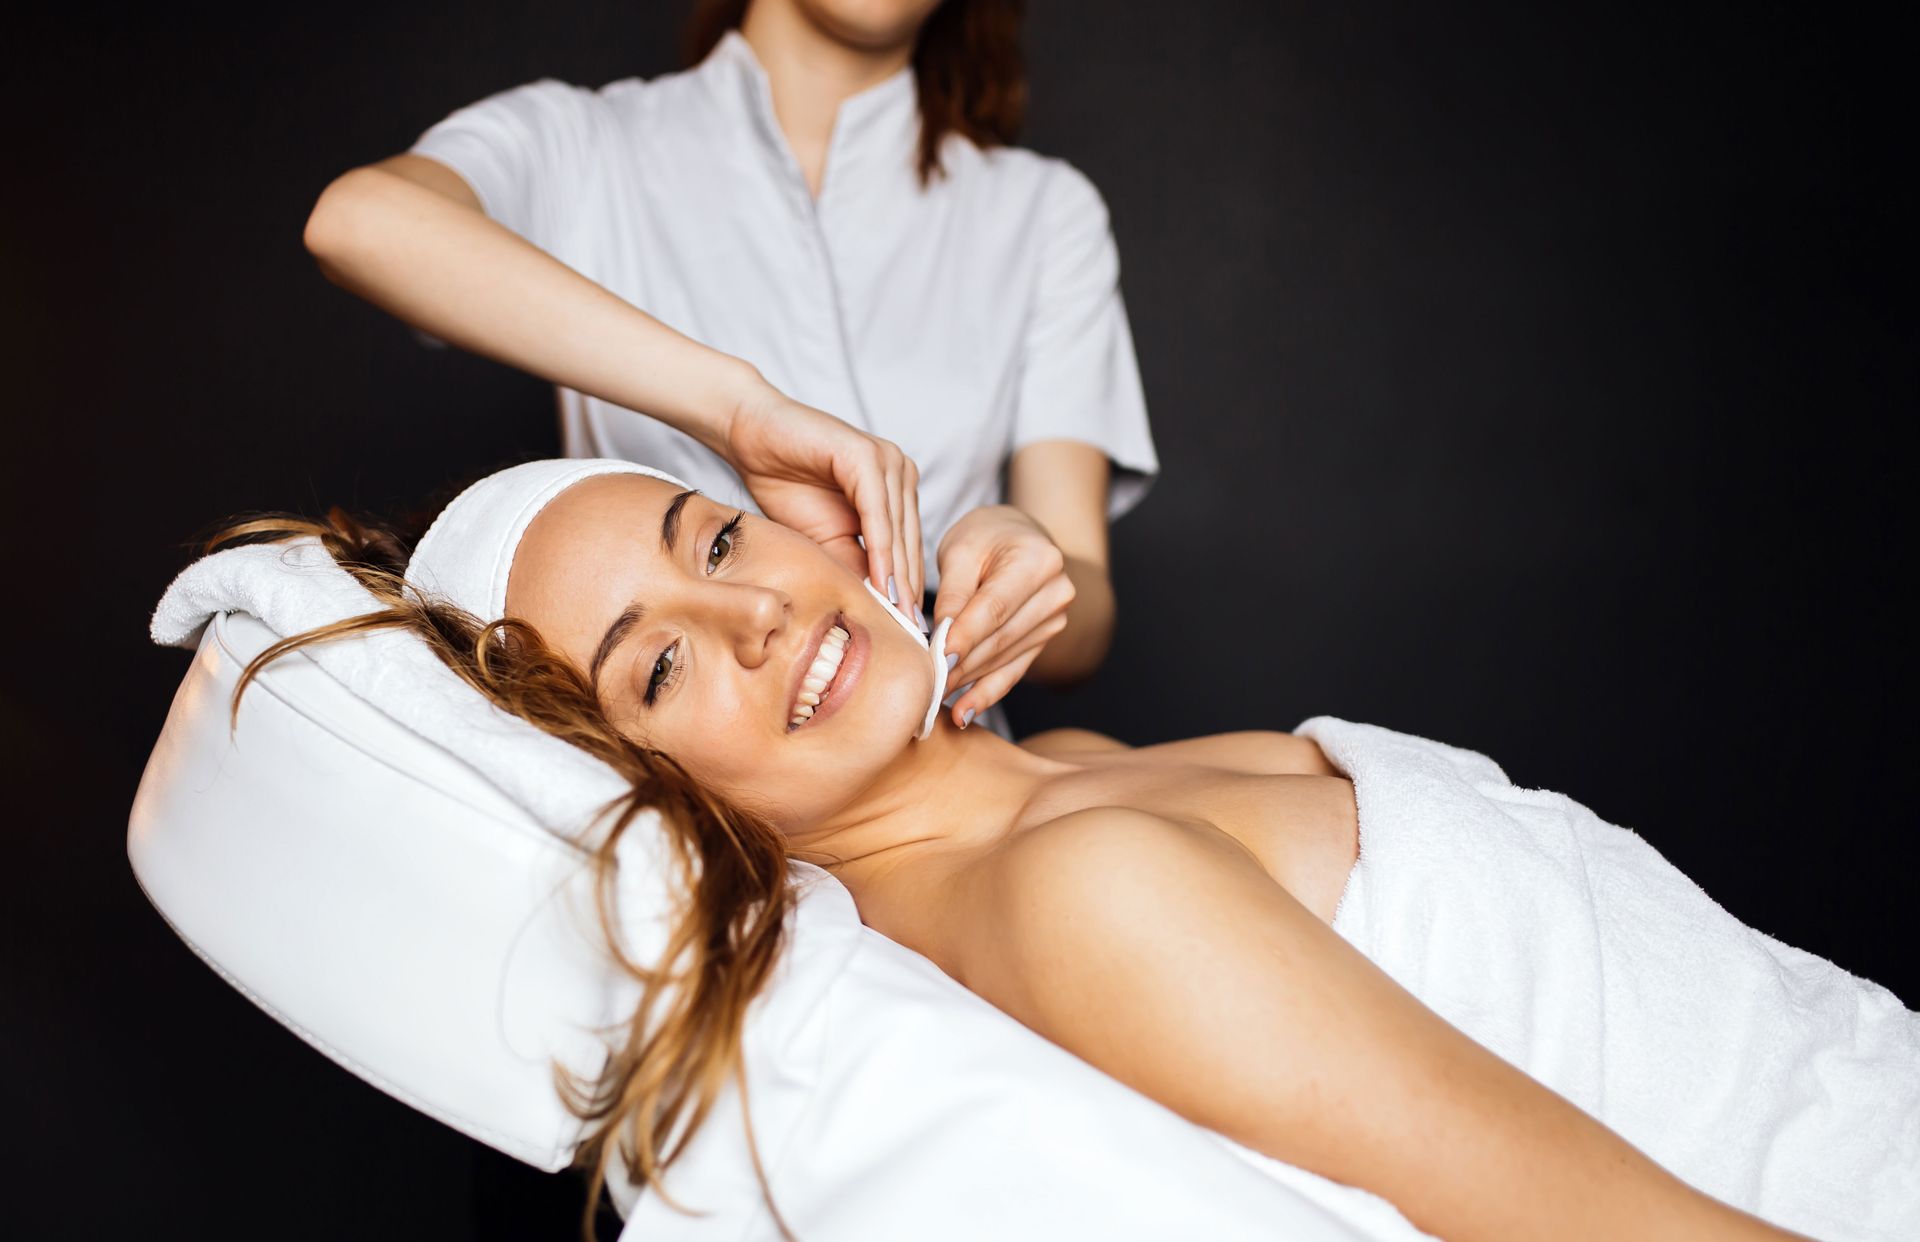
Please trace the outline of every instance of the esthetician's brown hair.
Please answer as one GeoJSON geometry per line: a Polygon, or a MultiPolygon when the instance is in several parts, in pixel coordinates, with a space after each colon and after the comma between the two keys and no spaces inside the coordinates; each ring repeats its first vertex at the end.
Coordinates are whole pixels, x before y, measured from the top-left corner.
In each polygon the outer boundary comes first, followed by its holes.
{"type": "MultiPolygon", "coordinates": [[[[207,542],[206,552],[240,544],[313,537],[385,607],[281,640],[251,661],[236,685],[232,709],[237,722],[240,696],[266,663],[303,647],[384,630],[402,630],[418,637],[465,682],[503,710],[594,755],[621,775],[632,789],[607,808],[598,839],[590,844],[597,908],[614,959],[643,987],[641,999],[598,1081],[587,1083],[555,1067],[555,1081],[568,1107],[588,1125],[575,1163],[590,1174],[581,1234],[589,1241],[609,1162],[619,1158],[634,1187],[650,1187],[681,1212],[686,1212],[658,1183],[708,1116],[728,1077],[738,1081],[745,1115],[746,1085],[741,1062],[741,1032],[748,1005],[767,981],[782,949],[791,899],[784,839],[773,826],[707,793],[670,757],[634,744],[611,725],[588,679],[522,621],[485,623],[448,603],[423,595],[400,577],[411,550],[393,528],[333,509],[319,522],[284,514],[232,522],[207,542]],[[623,951],[613,927],[615,845],[644,810],[656,809],[675,858],[684,901],[676,914],[664,959],[655,969],[633,961],[623,951]],[[683,1122],[686,1128],[669,1151],[666,1140],[683,1122]]],[[[747,1116],[749,1151],[769,1209],[785,1238],[793,1236],[775,1207],[747,1116]]]]}
{"type": "MultiPolygon", "coordinates": [[[[1027,102],[1027,79],[1019,38],[1026,0],[946,0],[931,12],[920,29],[912,59],[922,120],[918,168],[922,186],[945,173],[939,156],[946,134],[958,132],[981,148],[1013,143],[1019,133],[1027,102]]],[[[689,67],[703,60],[729,29],[739,28],[751,0],[697,0],[683,28],[683,58],[689,67]]]]}

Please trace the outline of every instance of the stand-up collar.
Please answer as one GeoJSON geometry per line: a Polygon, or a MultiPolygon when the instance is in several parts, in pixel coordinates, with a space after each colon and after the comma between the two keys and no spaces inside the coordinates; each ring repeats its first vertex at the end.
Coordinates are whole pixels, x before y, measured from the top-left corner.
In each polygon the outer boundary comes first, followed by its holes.
{"type": "MultiPolygon", "coordinates": [[[[895,173],[912,165],[920,129],[917,84],[911,63],[885,79],[846,98],[839,105],[828,150],[822,196],[838,192],[877,173],[895,173]]],[[[745,118],[767,156],[796,177],[802,175],[774,111],[770,81],[747,40],[737,29],[729,29],[695,71],[708,82],[719,105],[745,118]]]]}

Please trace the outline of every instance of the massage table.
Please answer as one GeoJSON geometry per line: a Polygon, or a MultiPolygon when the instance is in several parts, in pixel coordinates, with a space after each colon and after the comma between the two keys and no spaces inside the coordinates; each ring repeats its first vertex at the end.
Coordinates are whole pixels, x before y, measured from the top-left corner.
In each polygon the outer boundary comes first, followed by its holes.
{"type": "MultiPolygon", "coordinates": [[[[623,1029],[637,992],[611,965],[594,917],[585,854],[502,793],[483,771],[357,697],[302,651],[270,663],[228,718],[240,669],[280,636],[251,614],[230,611],[207,623],[148,764],[129,818],[128,851],[138,881],[165,923],[220,976],[336,1065],[476,1140],[545,1171],[568,1167],[582,1134],[551,1083],[554,1061],[591,1076],[606,1058],[600,1028],[623,1029]]],[[[751,1009],[743,1038],[754,1129],[778,1207],[798,1237],[814,1242],[974,1239],[1405,1239],[1422,1237],[1386,1202],[1257,1155],[1187,1121],[1046,1041],[958,985],[930,962],[862,925],[848,892],[825,871],[793,863],[799,898],[779,972],[751,1009]]],[[[616,1178],[611,1189],[630,1237],[655,1242],[778,1238],[749,1159],[738,1091],[732,1087],[664,1181],[669,1195],[703,1215],[688,1215],[616,1178]]]]}

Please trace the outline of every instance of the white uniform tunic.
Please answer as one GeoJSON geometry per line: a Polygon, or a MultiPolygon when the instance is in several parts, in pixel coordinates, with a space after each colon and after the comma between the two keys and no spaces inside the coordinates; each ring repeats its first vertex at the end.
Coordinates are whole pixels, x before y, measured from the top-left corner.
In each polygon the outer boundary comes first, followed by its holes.
{"type": "MultiPolygon", "coordinates": [[[[776,121],[768,80],[745,38],[731,30],[695,69],[650,80],[627,79],[593,90],[542,79],[457,111],[424,134],[412,150],[453,167],[475,191],[488,215],[629,302],[691,337],[751,363],[781,392],[898,444],[922,470],[920,497],[928,585],[937,581],[933,555],[946,529],[969,509],[1005,500],[1004,465],[1015,448],[1040,439],[1072,439],[1097,445],[1115,464],[1108,514],[1116,518],[1142,497],[1157,468],[1104,202],[1089,180],[1065,162],[1013,147],[983,151],[956,134],[941,149],[946,175],[922,190],[914,167],[921,122],[911,67],[845,100],[838,110],[817,203],[776,121]]],[[[668,425],[566,388],[559,393],[567,454],[630,458],[682,476],[722,503],[755,508],[736,475],[716,455],[668,425]]]]}

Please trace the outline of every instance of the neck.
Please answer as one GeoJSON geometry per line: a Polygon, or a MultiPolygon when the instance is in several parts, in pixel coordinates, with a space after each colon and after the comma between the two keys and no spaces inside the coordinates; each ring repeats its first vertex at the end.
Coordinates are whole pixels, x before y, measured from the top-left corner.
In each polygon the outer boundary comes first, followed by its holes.
{"type": "Polygon", "coordinates": [[[1029,753],[987,729],[960,730],[943,714],[932,736],[911,744],[848,804],[816,824],[788,832],[792,856],[825,867],[858,894],[861,879],[926,854],[984,850],[1011,834],[1033,795],[1045,781],[1073,766],[1029,753]]]}
{"type": "Polygon", "coordinates": [[[918,30],[909,29],[901,39],[870,45],[855,44],[835,37],[804,14],[792,0],[754,0],[739,27],[768,78],[776,117],[788,143],[811,178],[824,159],[840,105],[848,97],[879,83],[909,64],[918,30]]]}

